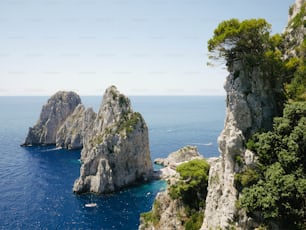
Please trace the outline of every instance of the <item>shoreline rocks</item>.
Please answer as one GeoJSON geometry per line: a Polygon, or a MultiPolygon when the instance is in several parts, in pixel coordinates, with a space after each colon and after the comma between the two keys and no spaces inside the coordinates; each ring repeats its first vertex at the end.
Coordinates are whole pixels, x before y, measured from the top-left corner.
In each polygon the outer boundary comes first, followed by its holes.
{"type": "MultiPolygon", "coordinates": [[[[186,209],[186,205],[183,203],[181,199],[174,199],[171,197],[170,186],[175,185],[179,182],[180,176],[176,169],[177,166],[195,159],[205,159],[198,151],[197,146],[186,146],[174,152],[169,154],[167,158],[158,158],[154,160],[155,163],[166,167],[161,169],[156,172],[156,179],[160,179],[167,180],[168,185],[166,190],[162,191],[157,194],[152,208],[150,212],[142,214],[140,218],[140,224],[138,229],[141,230],[176,229],[181,230],[185,229],[184,223],[188,218],[186,209]],[[154,217],[159,217],[155,220],[154,217]],[[151,216],[149,218],[145,216],[151,216]]],[[[207,163],[211,161],[211,159],[207,159],[207,163]]],[[[215,158],[212,159],[214,162],[215,158]]]]}
{"type": "Polygon", "coordinates": [[[167,179],[174,176],[176,173],[176,167],[181,164],[189,161],[195,159],[202,159],[203,157],[198,151],[197,147],[195,146],[186,146],[176,151],[169,154],[167,158],[158,158],[154,160],[154,163],[165,167],[160,169],[159,170],[154,172],[154,178],[157,179],[167,179]]]}

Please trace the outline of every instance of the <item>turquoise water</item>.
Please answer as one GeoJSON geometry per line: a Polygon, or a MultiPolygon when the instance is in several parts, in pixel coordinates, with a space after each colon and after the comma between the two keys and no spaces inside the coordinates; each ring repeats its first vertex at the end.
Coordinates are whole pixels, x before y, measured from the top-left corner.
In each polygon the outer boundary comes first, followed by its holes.
{"type": "MultiPolygon", "coordinates": [[[[80,151],[59,150],[53,147],[30,147],[24,148],[19,146],[24,140],[28,127],[33,125],[38,118],[42,106],[46,101],[47,97],[0,97],[0,147],[0,229],[137,229],[139,224],[139,213],[150,210],[156,193],[165,188],[165,181],[156,181],[140,186],[126,189],[118,193],[104,196],[77,196],[72,193],[72,186],[74,181],[79,175],[79,163],[80,151]],[[99,205],[95,208],[87,208],[83,205],[89,202],[94,202],[99,205]]],[[[197,145],[201,153],[207,157],[218,155],[217,144],[216,140],[223,127],[225,106],[223,97],[131,97],[134,110],[142,113],[149,128],[151,154],[152,158],[163,157],[187,144],[197,145]]],[[[97,111],[101,101],[101,97],[83,97],[82,101],[87,106],[92,106],[97,111]]]]}

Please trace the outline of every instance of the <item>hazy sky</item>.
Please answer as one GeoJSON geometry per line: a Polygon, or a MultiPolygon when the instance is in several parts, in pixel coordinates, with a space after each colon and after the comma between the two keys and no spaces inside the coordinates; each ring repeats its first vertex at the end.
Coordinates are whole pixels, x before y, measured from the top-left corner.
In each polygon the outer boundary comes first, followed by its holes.
{"type": "Polygon", "coordinates": [[[216,26],[223,20],[234,18],[242,19],[263,17],[272,25],[273,33],[281,32],[287,23],[289,5],[293,4],[295,0],[0,0],[0,95],[50,95],[59,90],[73,90],[82,95],[101,95],[107,86],[115,84],[123,93],[130,95],[219,95],[224,94],[223,85],[228,72],[220,67],[207,67],[207,42],[211,37],[216,26]]]}

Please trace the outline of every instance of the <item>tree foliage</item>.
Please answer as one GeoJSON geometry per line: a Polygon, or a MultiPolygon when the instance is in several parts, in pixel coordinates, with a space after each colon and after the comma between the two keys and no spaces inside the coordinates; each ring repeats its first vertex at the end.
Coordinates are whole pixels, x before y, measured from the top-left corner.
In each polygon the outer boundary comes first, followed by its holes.
{"type": "Polygon", "coordinates": [[[209,166],[205,159],[196,159],[180,165],[175,169],[180,175],[179,181],[175,184],[170,186],[169,193],[171,198],[180,200],[183,204],[185,209],[185,213],[188,218],[185,220],[185,229],[191,230],[195,230],[200,229],[203,219],[203,210],[207,193],[209,166]]]}
{"type": "MultiPolygon", "coordinates": [[[[258,160],[255,170],[251,171],[257,176],[255,183],[245,183],[241,199],[239,200],[240,206],[245,208],[249,214],[262,219],[267,223],[276,222],[280,223],[281,227],[288,229],[306,229],[306,102],[296,102],[287,105],[284,110],[283,117],[275,118],[273,131],[254,135],[247,145],[250,149],[256,153],[258,160]]],[[[250,177],[249,170],[245,177],[250,177]]],[[[252,175],[251,179],[255,178],[252,175]]]]}
{"type": "Polygon", "coordinates": [[[214,36],[208,42],[208,49],[214,59],[224,59],[229,67],[235,60],[246,60],[254,62],[259,61],[258,57],[262,55],[267,49],[269,47],[270,39],[270,32],[271,26],[263,19],[255,19],[245,20],[241,22],[237,19],[232,19],[225,21],[221,22],[214,32],[214,36]]]}
{"type": "Polygon", "coordinates": [[[170,196],[174,199],[181,199],[185,205],[187,205],[189,209],[199,210],[204,205],[204,201],[207,193],[208,179],[209,164],[203,159],[195,159],[183,164],[179,165],[176,170],[180,175],[180,180],[174,185],[170,186],[170,196]]]}
{"type": "Polygon", "coordinates": [[[294,50],[297,54],[297,56],[289,58],[287,61],[286,66],[289,73],[287,79],[286,87],[285,87],[289,98],[295,100],[301,101],[305,101],[306,99],[306,45],[306,39],[304,39],[303,43],[298,47],[294,50]]]}

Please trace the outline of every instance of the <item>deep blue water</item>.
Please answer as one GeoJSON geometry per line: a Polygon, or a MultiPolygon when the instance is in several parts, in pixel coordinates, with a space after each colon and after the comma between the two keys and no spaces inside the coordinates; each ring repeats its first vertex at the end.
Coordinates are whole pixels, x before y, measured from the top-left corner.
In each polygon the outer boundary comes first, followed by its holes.
{"type": "MultiPolygon", "coordinates": [[[[103,196],[77,196],[72,193],[72,186],[74,181],[79,175],[79,163],[80,151],[73,151],[59,150],[52,147],[29,147],[25,148],[19,146],[24,140],[28,127],[33,125],[38,118],[42,106],[46,101],[48,97],[0,97],[0,225],[0,229],[123,229],[127,230],[137,229],[139,222],[139,214],[150,209],[157,192],[163,189],[166,184],[162,181],[158,181],[125,190],[115,194],[103,196]],[[85,208],[84,205],[89,202],[97,202],[98,208],[85,208]]],[[[166,156],[170,153],[186,145],[197,145],[200,152],[206,157],[219,155],[217,147],[217,138],[223,128],[225,109],[224,97],[131,97],[134,111],[141,112],[149,128],[151,153],[152,159],[166,156]]],[[[87,107],[92,106],[96,112],[101,102],[101,97],[82,97],[82,101],[87,107]]]]}

